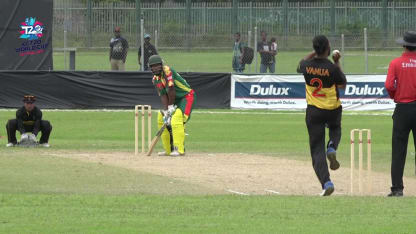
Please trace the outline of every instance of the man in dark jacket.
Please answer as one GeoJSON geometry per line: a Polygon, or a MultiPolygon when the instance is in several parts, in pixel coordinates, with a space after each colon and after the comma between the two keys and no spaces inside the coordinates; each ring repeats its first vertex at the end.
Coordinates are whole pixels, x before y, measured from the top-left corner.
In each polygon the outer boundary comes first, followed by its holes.
{"type": "Polygon", "coordinates": [[[127,56],[129,46],[127,40],[121,36],[121,28],[119,27],[115,27],[114,32],[114,36],[110,41],[110,50],[109,57],[111,66],[111,70],[117,70],[124,71],[125,69],[125,64],[127,56]]]}
{"type": "Polygon", "coordinates": [[[42,133],[39,144],[44,147],[49,147],[48,141],[52,128],[50,122],[42,119],[42,112],[34,103],[37,97],[29,95],[25,95],[23,100],[24,106],[20,108],[16,111],[16,119],[11,119],[7,122],[6,127],[8,138],[8,142],[7,147],[12,147],[17,145],[16,130],[20,131],[21,137],[21,141],[32,141],[36,142],[36,137],[40,130],[42,133]]]}
{"type": "Polygon", "coordinates": [[[151,38],[149,34],[145,34],[144,37],[144,56],[143,61],[144,59],[144,64],[142,65],[141,62],[141,55],[142,51],[140,50],[143,48],[139,47],[138,54],[138,58],[139,64],[140,66],[143,66],[143,71],[150,71],[150,69],[148,65],[149,58],[153,55],[157,55],[158,54],[156,49],[155,46],[150,43],[151,38]]]}
{"type": "Polygon", "coordinates": [[[272,45],[271,43],[267,41],[267,33],[263,31],[262,30],[261,35],[262,40],[258,42],[257,46],[257,50],[260,54],[261,58],[260,71],[260,73],[267,73],[267,69],[271,73],[275,73],[275,62],[276,50],[272,50],[272,45]]]}

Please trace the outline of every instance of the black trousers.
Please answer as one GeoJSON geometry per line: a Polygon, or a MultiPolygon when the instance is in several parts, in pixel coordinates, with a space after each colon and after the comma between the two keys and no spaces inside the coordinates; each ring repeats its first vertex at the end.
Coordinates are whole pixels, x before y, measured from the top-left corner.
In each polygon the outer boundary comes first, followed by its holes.
{"type": "Polygon", "coordinates": [[[326,156],[325,132],[325,128],[328,127],[329,129],[329,138],[328,145],[330,144],[336,150],[340,141],[341,137],[341,127],[342,107],[332,110],[326,110],[318,108],[314,106],[308,105],[306,111],[306,123],[309,135],[309,142],[313,168],[322,186],[328,181],[330,181],[330,176],[327,163],[326,156]]]}
{"type": "MultiPolygon", "coordinates": [[[[18,127],[17,120],[15,119],[11,119],[7,122],[6,127],[6,129],[8,137],[8,142],[10,143],[17,144],[16,133],[18,127]]],[[[40,132],[42,133],[41,137],[39,141],[40,144],[48,142],[50,134],[52,130],[52,127],[49,121],[45,120],[41,120],[40,125],[40,132]]],[[[25,131],[28,132],[32,132],[33,130],[33,125],[24,125],[25,131]]]]}
{"type": "Polygon", "coordinates": [[[414,140],[414,145],[416,149],[416,103],[412,104],[397,104],[393,114],[393,120],[392,143],[392,152],[391,175],[392,184],[391,191],[402,191],[404,187],[403,184],[403,175],[407,151],[408,145],[408,140],[410,131],[412,131],[414,140]]]}

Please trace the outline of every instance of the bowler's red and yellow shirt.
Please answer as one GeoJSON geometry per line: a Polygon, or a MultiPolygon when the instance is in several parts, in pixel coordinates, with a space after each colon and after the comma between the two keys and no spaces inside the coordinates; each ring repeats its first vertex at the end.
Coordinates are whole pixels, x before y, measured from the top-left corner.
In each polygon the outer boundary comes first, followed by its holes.
{"type": "Polygon", "coordinates": [[[337,85],[342,85],[346,84],[346,78],[344,74],[339,67],[334,64],[326,58],[313,58],[308,60],[302,60],[299,64],[297,71],[303,74],[305,79],[306,99],[308,105],[312,105],[321,109],[330,110],[335,109],[342,105],[339,99],[339,93],[337,85]]]}

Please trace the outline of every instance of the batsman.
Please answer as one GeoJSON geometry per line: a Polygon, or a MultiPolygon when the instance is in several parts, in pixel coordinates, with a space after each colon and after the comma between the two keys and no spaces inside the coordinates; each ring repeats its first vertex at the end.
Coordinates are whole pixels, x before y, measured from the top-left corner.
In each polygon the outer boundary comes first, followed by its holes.
{"type": "Polygon", "coordinates": [[[152,81],[161,99],[163,109],[158,114],[158,126],[159,130],[165,123],[167,126],[161,136],[164,152],[159,153],[160,156],[180,156],[185,155],[185,149],[184,145],[185,141],[185,125],[190,119],[192,110],[196,99],[194,90],[190,86],[185,79],[180,76],[175,70],[168,66],[163,64],[162,58],[158,55],[152,55],[149,59],[149,66],[154,76],[153,77],[152,81]]]}

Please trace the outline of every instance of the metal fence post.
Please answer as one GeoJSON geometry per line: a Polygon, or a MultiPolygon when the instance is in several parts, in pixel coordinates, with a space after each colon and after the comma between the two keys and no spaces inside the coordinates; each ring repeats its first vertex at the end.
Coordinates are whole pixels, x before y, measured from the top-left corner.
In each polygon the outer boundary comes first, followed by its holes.
{"type": "Polygon", "coordinates": [[[368,49],[367,38],[368,40],[367,35],[367,28],[364,28],[364,48],[365,64],[365,73],[368,74],[368,49]]]}
{"type": "Polygon", "coordinates": [[[330,23],[331,21],[331,31],[332,37],[335,37],[335,32],[336,28],[335,26],[336,22],[335,19],[336,21],[335,12],[335,0],[331,0],[330,13],[331,19],[330,23]]]}
{"type": "Polygon", "coordinates": [[[141,31],[140,29],[141,34],[140,34],[141,50],[141,59],[140,57],[141,63],[141,69],[139,70],[144,71],[144,39],[143,41],[144,35],[144,20],[145,19],[141,18],[140,23],[141,31]]]}
{"type": "Polygon", "coordinates": [[[190,37],[191,31],[191,23],[192,25],[191,11],[192,5],[191,0],[186,0],[186,22],[185,29],[186,33],[185,34],[186,48],[189,52],[191,45],[191,35],[190,37]]]}
{"type": "Polygon", "coordinates": [[[386,45],[386,41],[388,34],[388,7],[387,9],[388,5],[387,0],[383,0],[382,3],[382,26],[384,35],[383,36],[383,47],[387,46],[386,45]]]}
{"type": "Polygon", "coordinates": [[[257,53],[257,27],[258,26],[254,27],[254,50],[255,66],[255,73],[257,73],[258,62],[257,53]]]}
{"type": "Polygon", "coordinates": [[[251,0],[249,3],[249,10],[250,8],[249,13],[249,28],[252,29],[253,14],[252,10],[253,12],[253,5],[251,0]]]}
{"type": "Polygon", "coordinates": [[[161,15],[160,10],[161,12],[161,6],[162,2],[159,2],[157,5],[157,10],[158,14],[157,19],[158,20],[157,23],[157,31],[159,31],[160,33],[161,27],[161,15]]]}
{"type": "Polygon", "coordinates": [[[67,23],[68,25],[67,18],[67,10],[68,6],[66,5],[69,3],[65,2],[64,5],[64,70],[67,70],[67,50],[66,52],[67,46],[67,23]]]}
{"type": "Polygon", "coordinates": [[[342,68],[344,68],[345,64],[344,65],[345,52],[344,54],[345,49],[344,51],[345,47],[345,43],[344,34],[341,34],[341,55],[342,53],[341,62],[342,68]]]}
{"type": "Polygon", "coordinates": [[[73,49],[72,48],[69,52],[69,70],[75,70],[75,52],[77,52],[73,49]]]}
{"type": "Polygon", "coordinates": [[[92,1],[90,0],[88,0],[87,4],[87,8],[88,24],[87,23],[88,31],[88,40],[87,38],[88,47],[91,47],[92,45],[92,1]]]}
{"type": "Polygon", "coordinates": [[[395,6],[396,8],[395,4],[395,1],[393,1],[392,4],[392,38],[395,38],[395,9],[396,11],[395,6]]]}
{"type": "Polygon", "coordinates": [[[348,2],[344,2],[344,23],[345,25],[348,23],[347,14],[348,16],[347,12],[348,8],[347,6],[348,2]]]}
{"type": "Polygon", "coordinates": [[[114,18],[114,8],[115,2],[112,2],[111,5],[111,10],[110,19],[111,19],[110,21],[111,23],[109,31],[112,32],[112,31],[115,27],[114,18]]]}
{"type": "Polygon", "coordinates": [[[138,23],[141,22],[141,0],[136,0],[135,8],[136,16],[136,46],[139,46],[140,40],[140,29],[141,25],[138,23]]]}
{"type": "Polygon", "coordinates": [[[287,49],[288,42],[287,44],[288,34],[288,24],[289,26],[288,21],[288,0],[284,0],[283,2],[283,6],[284,10],[283,9],[284,15],[284,45],[287,49]]]}
{"type": "Polygon", "coordinates": [[[204,2],[203,3],[203,9],[202,13],[203,25],[203,33],[205,34],[207,31],[206,25],[207,23],[207,8],[206,4],[208,3],[204,2]]]}
{"type": "Polygon", "coordinates": [[[63,50],[64,54],[64,70],[67,70],[67,31],[68,30],[64,29],[64,52],[63,50]]]}
{"type": "Polygon", "coordinates": [[[299,29],[300,23],[300,2],[297,2],[297,35],[301,34],[300,33],[300,27],[299,29]]]}
{"type": "Polygon", "coordinates": [[[158,30],[155,30],[154,36],[155,40],[154,38],[155,42],[154,42],[156,50],[157,50],[158,46],[158,30]]]}
{"type": "Polygon", "coordinates": [[[233,32],[231,33],[235,33],[237,32],[239,28],[238,21],[238,0],[233,0],[232,3],[232,28],[233,32]]]}
{"type": "MultiPolygon", "coordinates": [[[[247,43],[248,47],[250,47],[251,43],[251,31],[248,31],[248,45],[247,43]]],[[[251,64],[248,65],[249,69],[250,74],[251,72],[251,64]]]]}

